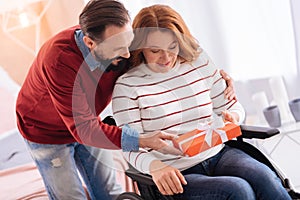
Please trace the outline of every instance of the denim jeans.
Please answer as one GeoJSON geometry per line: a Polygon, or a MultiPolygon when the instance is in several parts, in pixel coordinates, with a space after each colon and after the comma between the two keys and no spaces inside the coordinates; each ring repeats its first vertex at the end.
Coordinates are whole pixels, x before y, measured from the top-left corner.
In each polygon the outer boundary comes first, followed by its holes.
{"type": "Polygon", "coordinates": [[[94,200],[104,200],[115,199],[119,194],[123,192],[121,186],[116,181],[115,169],[114,168],[112,151],[87,146],[77,143],[53,145],[51,144],[41,144],[35,143],[25,140],[26,143],[43,179],[50,200],[79,200],[87,199],[78,171],[79,171],[88,191],[90,198],[94,200]]]}
{"type": "Polygon", "coordinates": [[[287,192],[282,185],[280,180],[270,168],[254,159],[240,150],[226,146],[216,155],[182,172],[187,181],[187,185],[184,188],[184,193],[178,195],[174,195],[174,199],[204,200],[208,200],[212,199],[217,200],[221,199],[232,200],[252,200],[256,199],[265,200],[284,200],[291,199],[287,192]]]}

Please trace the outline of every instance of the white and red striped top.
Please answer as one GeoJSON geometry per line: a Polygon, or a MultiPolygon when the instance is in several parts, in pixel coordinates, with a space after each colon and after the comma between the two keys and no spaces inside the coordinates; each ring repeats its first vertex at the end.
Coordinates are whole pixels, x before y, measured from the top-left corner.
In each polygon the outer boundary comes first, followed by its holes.
{"type": "MultiPolygon", "coordinates": [[[[220,75],[219,71],[208,56],[203,51],[197,60],[192,63],[186,63],[180,64],[178,61],[175,66],[167,73],[156,73],[152,71],[144,64],[131,69],[117,80],[113,94],[112,106],[115,120],[120,127],[127,124],[142,134],[146,134],[158,130],[179,134],[190,131],[198,127],[199,123],[211,122],[213,113],[220,114],[223,109],[238,113],[242,122],[245,116],[243,107],[235,100],[230,101],[224,98],[224,91],[227,85],[220,75]]],[[[140,152],[124,152],[125,157],[135,168],[144,173],[149,173],[149,167],[151,162],[158,159],[180,170],[186,169],[214,155],[220,151],[223,146],[219,145],[195,156],[191,157],[185,157],[166,154],[162,154],[158,152],[140,148],[140,152]]]]}

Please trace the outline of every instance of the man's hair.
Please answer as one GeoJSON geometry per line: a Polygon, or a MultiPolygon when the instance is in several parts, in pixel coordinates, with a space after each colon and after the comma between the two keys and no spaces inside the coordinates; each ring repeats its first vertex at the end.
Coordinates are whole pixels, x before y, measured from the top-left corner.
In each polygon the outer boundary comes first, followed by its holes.
{"type": "Polygon", "coordinates": [[[89,37],[96,42],[101,42],[103,34],[107,26],[114,25],[119,27],[123,26],[130,21],[129,13],[126,9],[123,4],[116,0],[90,0],[84,8],[81,13],[79,17],[79,23],[84,34],[89,37]]]}

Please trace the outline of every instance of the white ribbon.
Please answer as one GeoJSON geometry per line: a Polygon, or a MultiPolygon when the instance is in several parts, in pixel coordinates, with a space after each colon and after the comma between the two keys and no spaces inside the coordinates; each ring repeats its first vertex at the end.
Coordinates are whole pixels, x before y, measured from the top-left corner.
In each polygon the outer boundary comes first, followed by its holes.
{"type": "MultiPolygon", "coordinates": [[[[200,133],[196,134],[191,137],[185,139],[179,142],[179,147],[182,152],[183,150],[181,146],[181,145],[189,141],[193,140],[198,137],[205,134],[205,139],[204,139],[207,144],[211,147],[213,146],[212,141],[213,132],[217,133],[220,137],[222,141],[222,143],[226,142],[228,139],[226,132],[226,131],[219,129],[217,129],[221,127],[216,128],[216,123],[212,123],[210,126],[208,123],[202,123],[196,128],[201,131],[200,133]]],[[[217,123],[219,127],[220,124],[221,123],[217,123]]],[[[224,123],[223,124],[224,126],[224,123]]]]}

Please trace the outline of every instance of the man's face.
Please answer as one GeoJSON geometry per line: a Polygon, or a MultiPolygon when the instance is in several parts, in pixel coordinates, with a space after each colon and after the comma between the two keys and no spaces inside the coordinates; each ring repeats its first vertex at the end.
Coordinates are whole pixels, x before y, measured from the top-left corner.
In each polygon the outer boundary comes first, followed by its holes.
{"type": "Polygon", "coordinates": [[[107,27],[103,35],[104,40],[100,43],[94,43],[90,49],[92,54],[97,61],[104,62],[109,64],[111,63],[115,65],[117,65],[119,61],[123,58],[129,58],[130,54],[128,49],[132,41],[134,36],[130,22],[125,25],[126,26],[120,27],[112,25],[107,27]]]}

